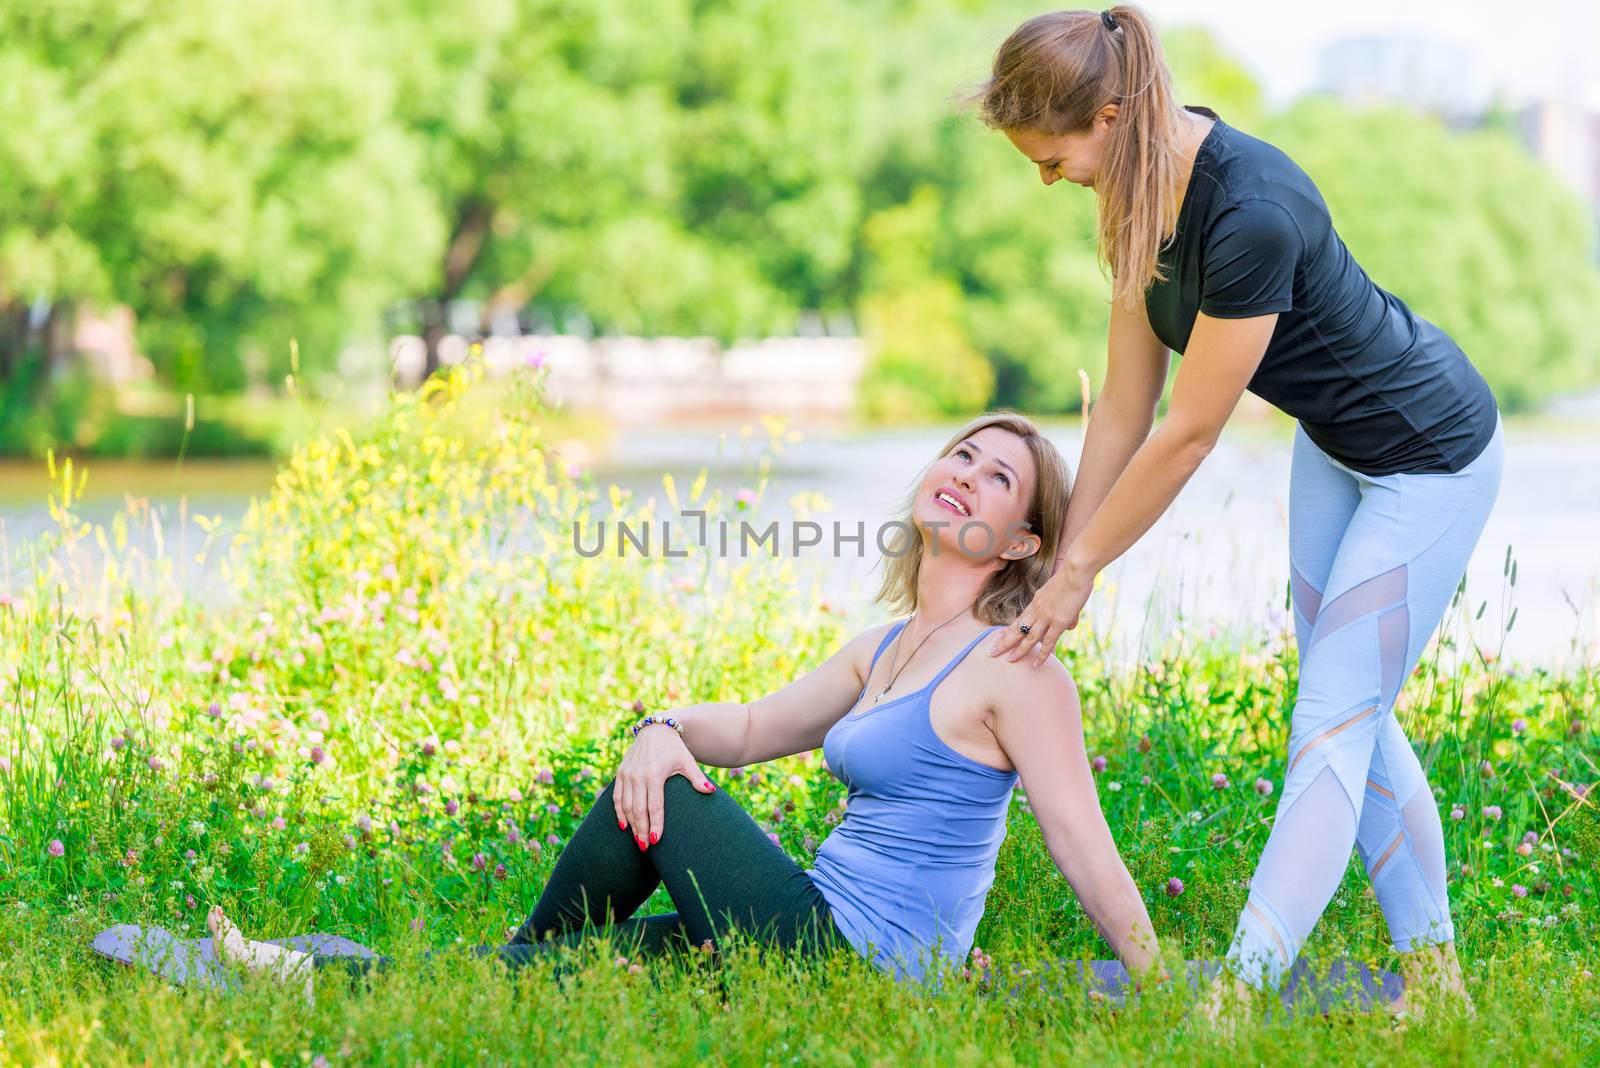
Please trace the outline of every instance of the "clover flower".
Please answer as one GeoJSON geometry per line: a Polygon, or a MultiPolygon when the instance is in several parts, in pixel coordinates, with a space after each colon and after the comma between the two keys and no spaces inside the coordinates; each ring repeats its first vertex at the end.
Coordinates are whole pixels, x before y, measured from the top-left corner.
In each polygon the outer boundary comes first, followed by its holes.
{"type": "Polygon", "coordinates": [[[1168,896],[1175,898],[1179,896],[1184,892],[1185,888],[1183,881],[1179,878],[1175,876],[1169,879],[1165,887],[1165,891],[1168,896]]]}

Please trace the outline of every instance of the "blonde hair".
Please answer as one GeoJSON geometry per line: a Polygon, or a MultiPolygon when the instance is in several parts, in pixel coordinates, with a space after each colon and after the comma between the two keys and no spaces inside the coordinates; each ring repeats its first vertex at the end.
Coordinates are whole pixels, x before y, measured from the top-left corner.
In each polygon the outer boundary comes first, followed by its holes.
{"type": "MultiPolygon", "coordinates": [[[[989,624],[1008,624],[1014,620],[1051,575],[1071,492],[1072,476],[1069,465],[1031,419],[1011,411],[992,411],[971,420],[951,437],[937,456],[942,457],[963,440],[988,427],[1001,427],[1022,439],[1032,455],[1037,474],[1032,499],[1025,514],[1030,531],[1041,538],[1039,551],[1027,557],[1009,561],[989,578],[973,608],[975,616],[989,624]]],[[[917,606],[916,587],[924,552],[924,542],[911,514],[922,479],[919,473],[903,505],[893,540],[885,547],[883,580],[876,599],[896,614],[914,612],[917,606]]]]}
{"type": "Polygon", "coordinates": [[[1001,130],[1033,129],[1049,137],[1086,131],[1099,108],[1114,102],[1119,111],[1094,183],[1098,204],[1098,256],[1113,277],[1113,300],[1135,306],[1154,281],[1167,279],[1159,264],[1160,250],[1175,232],[1181,200],[1183,110],[1174,101],[1170,75],[1152,24],[1138,7],[1118,4],[1106,10],[1116,25],[1109,28],[1101,13],[1075,10],[1046,13],[1025,21],[1001,44],[994,57],[991,77],[964,99],[977,106],[984,125],[1001,130]]]}

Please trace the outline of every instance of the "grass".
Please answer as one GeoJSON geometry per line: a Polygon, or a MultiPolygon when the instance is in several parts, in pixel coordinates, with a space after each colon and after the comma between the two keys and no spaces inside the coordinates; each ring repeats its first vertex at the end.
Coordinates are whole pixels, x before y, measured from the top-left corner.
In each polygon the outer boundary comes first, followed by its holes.
{"type": "MultiPolygon", "coordinates": [[[[1453,637],[1468,603],[1460,599],[1400,699],[1401,718],[1439,789],[1459,942],[1480,1016],[1431,1018],[1401,1033],[1381,1017],[1343,1014],[1293,1025],[1261,1020],[1225,1040],[1196,1023],[1183,989],[1160,990],[1120,1013],[1015,977],[1055,959],[1108,956],[1048,856],[1020,792],[977,943],[996,961],[995,979],[953,977],[941,993],[892,984],[853,956],[812,963],[735,947],[720,971],[693,960],[624,967],[597,944],[565,970],[506,974],[469,957],[429,968],[420,950],[496,941],[529,910],[562,845],[616,763],[634,710],[760,696],[812,666],[869,619],[823,600],[783,561],[578,556],[569,524],[592,510],[638,521],[650,509],[555,461],[536,375],[486,406],[470,365],[395,404],[358,437],[335,432],[302,444],[234,533],[197,516],[192,541],[141,552],[125,536],[138,510],[97,528],[75,516],[84,474],[64,464],[51,470],[54,531],[5,574],[32,573],[30,584],[5,591],[0,621],[0,1063],[744,1063],[954,1064],[1171,1062],[1594,1063],[1600,1048],[1600,987],[1594,979],[1600,823],[1594,803],[1600,671],[1510,673],[1453,637]],[[156,923],[199,937],[207,905],[220,902],[256,938],[315,930],[347,934],[403,959],[368,990],[323,983],[314,1010],[267,982],[227,995],[170,989],[152,975],[105,966],[86,951],[92,933],[114,922],[156,923]],[[218,557],[229,597],[186,596],[171,581],[180,556],[218,557]]],[[[1062,651],[1083,696],[1103,807],[1162,938],[1191,958],[1222,954],[1274,808],[1256,782],[1279,785],[1296,669],[1289,634],[1240,644],[1186,641],[1150,657],[1133,673],[1110,671],[1091,614],[1062,651]]],[[[844,793],[813,754],[714,774],[793,855],[806,861],[838,817],[844,793]]],[[[1355,863],[1305,952],[1392,965],[1380,914],[1355,863]]],[[[746,508],[703,479],[666,495],[719,516],[746,508]]]]}

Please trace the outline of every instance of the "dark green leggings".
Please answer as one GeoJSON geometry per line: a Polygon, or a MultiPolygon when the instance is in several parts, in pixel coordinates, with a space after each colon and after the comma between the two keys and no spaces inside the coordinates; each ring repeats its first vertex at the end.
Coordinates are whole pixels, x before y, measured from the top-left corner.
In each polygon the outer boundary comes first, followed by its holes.
{"type": "MultiPolygon", "coordinates": [[[[631,830],[619,828],[612,799],[614,782],[607,785],[559,856],[552,875],[533,910],[507,945],[478,947],[472,952],[496,956],[512,968],[531,963],[558,947],[571,946],[610,929],[619,950],[632,957],[718,945],[719,938],[732,927],[747,933],[764,945],[811,952],[849,944],[833,920],[831,909],[809,875],[759,828],[741,806],[721,789],[704,795],[680,774],[664,783],[664,827],[660,841],[641,852],[631,830]],[[676,912],[635,918],[634,913],[664,883],[676,912]]],[[[318,967],[339,964],[360,973],[389,965],[390,958],[317,958],[318,967]]]]}

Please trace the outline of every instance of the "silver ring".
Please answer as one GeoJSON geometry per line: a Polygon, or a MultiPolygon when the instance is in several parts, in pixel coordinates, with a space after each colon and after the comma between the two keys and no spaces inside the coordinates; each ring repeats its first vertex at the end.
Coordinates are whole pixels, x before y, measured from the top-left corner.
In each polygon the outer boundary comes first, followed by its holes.
{"type": "Polygon", "coordinates": [[[1019,629],[1020,633],[1025,636],[1030,632],[1030,625],[1023,623],[1019,623],[1019,629]]]}

